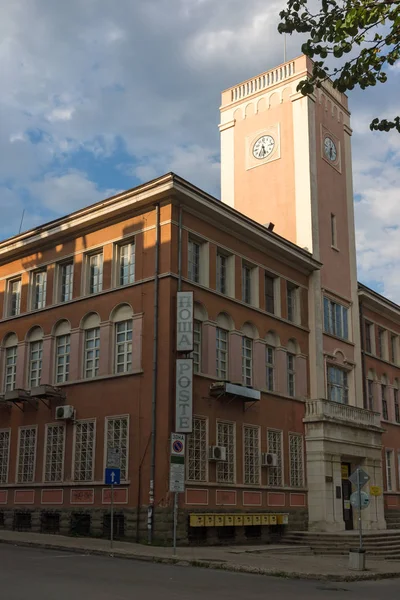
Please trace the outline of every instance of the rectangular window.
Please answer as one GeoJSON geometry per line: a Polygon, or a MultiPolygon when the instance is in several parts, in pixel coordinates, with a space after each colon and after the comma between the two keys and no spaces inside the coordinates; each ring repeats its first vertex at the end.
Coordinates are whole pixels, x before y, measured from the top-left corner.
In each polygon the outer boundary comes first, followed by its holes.
{"type": "Polygon", "coordinates": [[[303,436],[296,434],[289,434],[289,445],[290,467],[290,487],[303,487],[304,483],[304,468],[303,445],[303,436]]]}
{"type": "Polygon", "coordinates": [[[88,264],[88,288],[89,294],[94,294],[102,291],[103,279],[103,252],[94,254],[87,256],[88,264]]]}
{"type": "Polygon", "coordinates": [[[345,370],[332,366],[328,366],[327,388],[328,394],[328,400],[344,404],[348,404],[348,374],[345,370]]]}
{"type": "Polygon", "coordinates": [[[9,429],[0,430],[0,484],[4,484],[8,483],[9,454],[10,442],[11,437],[9,429]]]}
{"type": "Polygon", "coordinates": [[[47,278],[47,274],[46,270],[42,270],[33,273],[32,279],[33,287],[33,296],[32,294],[33,301],[32,303],[33,309],[43,309],[46,305],[46,298],[47,278]]]}
{"type": "Polygon", "coordinates": [[[382,410],[382,417],[384,420],[388,420],[388,414],[387,393],[387,386],[383,384],[381,384],[381,390],[382,410]]]}
{"type": "Polygon", "coordinates": [[[248,386],[252,386],[252,357],[253,343],[251,339],[243,336],[242,341],[242,381],[243,385],[248,386]]]}
{"type": "Polygon", "coordinates": [[[298,322],[298,308],[297,304],[298,302],[298,298],[299,288],[290,282],[287,282],[287,319],[292,322],[298,322]]]}
{"type": "Polygon", "coordinates": [[[126,285],[135,282],[135,242],[130,242],[132,243],[125,244],[119,247],[119,280],[118,282],[120,286],[126,285]]]}
{"type": "Polygon", "coordinates": [[[187,477],[188,481],[207,481],[207,467],[208,463],[207,448],[207,419],[204,417],[195,417],[193,419],[193,428],[192,432],[188,437],[188,454],[187,477]]]}
{"type": "Polygon", "coordinates": [[[372,329],[373,325],[369,322],[365,322],[365,346],[366,352],[371,354],[372,352],[372,329]]]}
{"type": "Polygon", "coordinates": [[[242,301],[249,304],[252,302],[251,285],[251,272],[252,270],[250,266],[246,265],[242,265],[242,301]]]}
{"type": "Polygon", "coordinates": [[[95,421],[77,421],[75,424],[75,436],[74,459],[74,481],[93,481],[94,465],[94,455],[95,433],[95,421]]]}
{"type": "Polygon", "coordinates": [[[266,346],[266,386],[268,391],[274,391],[274,376],[275,354],[275,349],[270,346],[266,346]]]}
{"type": "Polygon", "coordinates": [[[72,261],[66,263],[62,263],[59,267],[59,279],[60,295],[59,293],[60,302],[66,302],[72,300],[73,294],[73,277],[74,265],[72,261]]]}
{"type": "Polygon", "coordinates": [[[106,417],[106,453],[109,448],[118,448],[120,456],[120,465],[121,473],[120,471],[121,480],[126,481],[128,478],[128,438],[129,440],[128,431],[128,417],[106,417]]]}
{"type": "Polygon", "coordinates": [[[29,387],[31,388],[39,386],[41,381],[42,361],[43,344],[42,340],[38,340],[30,343],[29,352],[29,387]]]}
{"type": "Polygon", "coordinates": [[[282,447],[282,432],[273,430],[267,430],[267,440],[268,452],[272,453],[277,455],[277,467],[268,467],[268,485],[277,487],[281,487],[283,484],[283,470],[282,447]]]}
{"type": "Polygon", "coordinates": [[[372,411],[374,410],[374,384],[373,380],[368,379],[367,382],[367,388],[368,404],[366,408],[367,408],[372,411]]]}
{"type": "Polygon", "coordinates": [[[394,403],[395,419],[396,423],[400,423],[400,418],[399,399],[399,390],[395,388],[394,387],[393,393],[394,391],[394,403]]]}
{"type": "Polygon", "coordinates": [[[217,327],[216,330],[216,377],[221,380],[225,380],[228,379],[228,338],[229,334],[227,330],[217,327]]]}
{"type": "Polygon", "coordinates": [[[8,307],[8,316],[15,316],[20,314],[21,296],[21,279],[19,278],[8,282],[8,294],[9,298],[8,307]]]}
{"type": "Polygon", "coordinates": [[[223,462],[217,462],[217,482],[222,483],[235,483],[236,475],[236,449],[235,428],[235,424],[233,423],[218,421],[217,424],[217,445],[226,448],[226,456],[227,460],[223,462]]]}
{"type": "Polygon", "coordinates": [[[392,477],[393,471],[393,450],[386,450],[385,452],[386,464],[386,477],[387,491],[392,491],[393,489],[393,481],[392,477]]]}
{"type": "Polygon", "coordinates": [[[396,335],[392,334],[390,340],[390,361],[395,364],[397,363],[397,339],[398,339],[396,335]]]}
{"type": "Polygon", "coordinates": [[[287,352],[287,386],[288,394],[291,398],[295,396],[295,355],[287,352]]]}
{"type": "Polygon", "coordinates": [[[385,330],[380,328],[378,330],[378,356],[381,358],[385,358],[385,330]]]}
{"type": "Polygon", "coordinates": [[[244,483],[250,485],[260,485],[260,432],[259,427],[253,426],[244,426],[244,483]]]}
{"type": "Polygon", "coordinates": [[[18,454],[17,477],[17,483],[29,483],[34,481],[36,454],[36,447],[37,431],[36,427],[19,428],[19,443],[18,454]]]}
{"type": "Polygon", "coordinates": [[[192,281],[198,283],[200,282],[200,243],[189,239],[188,250],[188,278],[192,281]]]}
{"type": "Polygon", "coordinates": [[[44,482],[60,482],[63,480],[64,462],[65,432],[65,424],[51,424],[46,426],[45,467],[44,482]]]}
{"type": "Polygon", "coordinates": [[[202,329],[202,325],[201,321],[194,320],[193,325],[193,351],[191,355],[193,359],[193,372],[197,373],[201,372],[201,355],[202,329]]]}
{"type": "Polygon", "coordinates": [[[92,378],[97,376],[99,371],[99,364],[100,342],[100,327],[95,327],[97,328],[92,328],[85,331],[84,365],[84,378],[92,378]]]}
{"type": "Polygon", "coordinates": [[[15,390],[16,380],[17,351],[19,349],[16,345],[12,347],[6,348],[5,359],[5,392],[15,390]]]}
{"type": "Polygon", "coordinates": [[[275,280],[276,278],[269,274],[265,274],[265,310],[271,314],[275,314],[275,280]]]}
{"type": "Polygon", "coordinates": [[[70,351],[70,336],[71,335],[67,334],[56,337],[56,383],[62,383],[68,381],[69,375],[70,351]]]}
{"type": "Polygon", "coordinates": [[[344,339],[348,339],[348,309],[345,307],[332,301],[326,297],[324,297],[324,330],[328,333],[344,339]]]}
{"type": "Polygon", "coordinates": [[[216,275],[216,287],[217,291],[223,294],[227,294],[227,262],[228,260],[226,256],[218,252],[217,254],[216,275]]]}
{"type": "Polygon", "coordinates": [[[337,236],[336,221],[336,217],[335,215],[331,213],[331,245],[335,248],[337,248],[337,236]]]}
{"type": "Polygon", "coordinates": [[[115,325],[116,344],[115,359],[115,369],[116,373],[124,373],[132,370],[132,320],[131,319],[120,322],[115,325]]]}

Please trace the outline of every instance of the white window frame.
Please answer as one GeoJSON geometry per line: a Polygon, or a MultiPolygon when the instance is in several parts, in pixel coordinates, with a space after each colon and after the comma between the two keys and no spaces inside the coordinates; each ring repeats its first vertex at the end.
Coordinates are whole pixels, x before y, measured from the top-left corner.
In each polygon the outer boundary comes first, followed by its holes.
{"type": "Polygon", "coordinates": [[[236,462],[237,445],[236,434],[236,423],[232,421],[217,419],[216,424],[216,445],[226,447],[227,453],[227,460],[224,462],[218,462],[216,472],[216,482],[222,484],[235,484],[237,475],[236,462]],[[230,430],[227,435],[232,437],[233,444],[232,445],[232,461],[229,460],[229,447],[226,443],[226,432],[219,429],[219,425],[228,427],[230,430]]]}
{"type": "Polygon", "coordinates": [[[296,355],[288,351],[286,355],[287,377],[287,395],[290,397],[296,397],[296,355]],[[293,361],[293,367],[289,366],[292,359],[293,361]],[[291,386],[293,386],[293,393],[291,393],[291,386]]]}
{"type": "Polygon", "coordinates": [[[63,482],[64,480],[65,455],[66,433],[66,427],[64,423],[56,422],[58,423],[47,423],[45,429],[45,442],[43,460],[43,464],[42,479],[44,483],[56,483],[63,482]],[[60,478],[55,479],[51,479],[47,478],[47,458],[49,439],[49,429],[53,428],[58,428],[63,431],[62,450],[61,471],[60,478]]]}
{"type": "Polygon", "coordinates": [[[386,479],[386,491],[390,492],[395,489],[393,477],[394,471],[393,466],[393,462],[394,450],[392,449],[385,448],[385,457],[386,479]],[[389,456],[389,461],[388,459],[389,456]]]}
{"type": "Polygon", "coordinates": [[[247,260],[242,259],[241,272],[241,280],[242,290],[241,299],[243,303],[256,307],[259,307],[259,270],[257,266],[246,261],[247,260]]]}
{"type": "Polygon", "coordinates": [[[257,486],[257,487],[261,485],[261,430],[260,426],[248,424],[243,424],[242,434],[243,436],[243,484],[246,486],[257,486]],[[250,430],[257,433],[256,437],[258,440],[256,451],[253,455],[255,462],[252,468],[252,473],[246,471],[246,430],[250,430]]]}
{"type": "Polygon", "coordinates": [[[327,395],[328,400],[334,402],[345,405],[349,404],[349,393],[350,385],[349,380],[351,373],[350,371],[339,366],[331,363],[327,363],[326,369],[327,369],[326,375],[327,395]],[[337,373],[339,377],[343,377],[342,381],[332,380],[330,375],[333,372],[337,373]],[[343,402],[335,399],[336,394],[343,399],[343,402]]]}
{"type": "Polygon", "coordinates": [[[57,292],[56,303],[63,303],[71,301],[73,298],[73,291],[74,269],[74,262],[72,258],[70,260],[66,260],[57,264],[57,292]],[[67,267],[71,267],[69,273],[64,272],[69,268],[67,267]]]}
{"type": "Polygon", "coordinates": [[[15,277],[7,281],[7,295],[5,317],[12,317],[17,316],[21,314],[21,305],[22,283],[22,279],[20,275],[19,277],[15,277]],[[15,306],[15,311],[13,307],[14,302],[13,284],[19,284],[19,291],[15,295],[16,299],[15,306]]]}
{"type": "Polygon", "coordinates": [[[97,426],[96,419],[81,419],[74,422],[73,444],[73,448],[72,477],[73,482],[89,482],[94,481],[95,474],[96,458],[96,440],[97,426]],[[76,479],[76,463],[77,441],[77,427],[85,423],[93,423],[93,440],[92,463],[92,475],[91,479],[76,479]]]}
{"type": "Polygon", "coordinates": [[[216,291],[224,295],[227,295],[228,289],[228,257],[224,253],[217,249],[216,262],[216,291]]]}
{"type": "Polygon", "coordinates": [[[336,215],[332,212],[330,217],[331,231],[331,247],[337,250],[338,249],[337,240],[337,222],[336,215]]]}
{"type": "Polygon", "coordinates": [[[201,243],[197,240],[189,238],[188,243],[188,279],[195,283],[200,283],[201,277],[200,273],[201,271],[201,243]]]}
{"type": "Polygon", "coordinates": [[[292,323],[296,324],[300,324],[300,290],[299,286],[294,283],[290,281],[286,280],[286,292],[287,314],[287,320],[292,323]]]}
{"type": "Polygon", "coordinates": [[[395,365],[399,364],[398,363],[398,342],[399,336],[392,332],[390,332],[390,362],[395,365]]]}
{"type": "Polygon", "coordinates": [[[374,388],[375,384],[374,380],[367,378],[367,408],[372,411],[374,410],[375,400],[374,388]]]}
{"type": "Polygon", "coordinates": [[[43,269],[38,269],[32,272],[31,277],[31,310],[38,310],[42,309],[46,307],[47,281],[47,269],[45,268],[43,269]],[[44,274],[43,282],[38,286],[37,283],[37,277],[44,274]]]}
{"type": "Polygon", "coordinates": [[[83,379],[91,379],[97,377],[99,372],[100,348],[100,326],[92,327],[84,330],[84,338],[83,342],[84,346],[83,369],[83,379]],[[92,332],[94,333],[94,337],[90,340],[88,340],[88,333],[92,332]],[[90,370],[87,366],[90,359],[93,363],[93,366],[90,370]],[[88,341],[93,341],[94,345],[92,348],[88,347],[88,341]],[[93,358],[89,358],[89,353],[93,352],[93,358]],[[90,375],[88,375],[88,370],[92,371],[90,375]],[[98,340],[98,345],[95,344],[98,340]],[[95,333],[98,332],[98,335],[95,333]]]}
{"type": "Polygon", "coordinates": [[[193,373],[202,373],[202,328],[203,322],[197,319],[194,319],[193,324],[193,350],[190,355],[193,360],[193,373]]]}
{"type": "Polygon", "coordinates": [[[229,380],[229,331],[217,326],[216,329],[216,375],[217,379],[222,380],[229,380]],[[226,338],[225,340],[219,337],[222,332],[226,338]],[[227,348],[223,349],[223,344],[225,344],[227,348]],[[225,369],[221,368],[225,363],[225,369]]]}
{"type": "Polygon", "coordinates": [[[350,340],[350,325],[349,321],[350,315],[350,311],[349,307],[337,302],[326,296],[323,296],[323,322],[324,332],[339,338],[347,340],[350,340]]]}
{"type": "Polygon", "coordinates": [[[114,365],[114,373],[117,374],[128,373],[132,371],[133,334],[133,319],[122,319],[124,320],[118,321],[114,324],[114,352],[115,356],[114,365]],[[119,342],[117,336],[124,333],[124,340],[119,342]],[[123,324],[125,327],[124,331],[117,331],[123,324]],[[119,365],[123,364],[123,370],[118,370],[119,365]],[[119,361],[119,356],[123,356],[123,362],[119,361]],[[119,350],[119,345],[124,349],[121,353],[119,350]],[[129,327],[129,322],[130,324],[130,330],[129,327]]]}
{"type": "Polygon", "coordinates": [[[266,344],[265,349],[266,374],[266,390],[271,392],[275,391],[275,374],[276,352],[276,348],[270,344],[266,344]],[[272,373],[272,386],[270,386],[270,376],[272,373]],[[270,352],[272,355],[272,361],[270,361],[270,352]]]}
{"type": "Polygon", "coordinates": [[[93,295],[103,292],[104,259],[104,254],[103,249],[96,250],[98,251],[88,253],[85,258],[86,278],[86,295],[93,295]],[[99,264],[93,266],[98,269],[98,273],[94,273],[93,278],[91,272],[92,266],[91,261],[97,256],[99,260],[99,264]]]}
{"type": "Polygon", "coordinates": [[[115,283],[116,287],[123,287],[131,284],[136,281],[136,241],[134,237],[132,239],[120,241],[116,246],[116,252],[117,256],[115,278],[115,283]],[[128,250],[128,259],[125,267],[121,266],[124,258],[123,253],[126,247],[128,250]]]}
{"type": "Polygon", "coordinates": [[[16,387],[16,375],[18,356],[18,344],[13,346],[5,347],[4,350],[4,392],[13,391],[16,387]],[[10,351],[13,351],[14,362],[9,365],[8,362],[8,355],[10,351]],[[11,378],[11,386],[8,385],[8,379],[9,375],[11,378]],[[9,372],[9,368],[11,369],[9,372]]]}
{"type": "Polygon", "coordinates": [[[194,415],[192,432],[187,439],[187,457],[186,480],[190,482],[201,482],[203,483],[208,482],[208,471],[209,425],[208,417],[198,415],[194,415]],[[200,430],[200,439],[196,438],[195,434],[199,432],[196,429],[196,422],[201,422],[204,427],[204,440],[203,437],[203,432],[200,430]],[[199,452],[199,458],[196,463],[196,456],[192,456],[192,453],[199,452]]]}
{"type": "Polygon", "coordinates": [[[283,431],[271,428],[267,428],[267,444],[268,452],[277,454],[278,458],[278,463],[277,467],[269,467],[267,474],[267,485],[271,487],[278,488],[284,487],[284,459],[283,436],[283,431]],[[269,434],[279,437],[279,441],[277,445],[279,452],[274,441],[273,447],[269,438],[269,434]],[[272,479],[276,476],[278,480],[275,484],[272,479]]]}
{"type": "Polygon", "coordinates": [[[11,439],[11,428],[2,428],[0,431],[0,437],[4,436],[8,438],[5,444],[0,447],[0,450],[5,450],[5,457],[0,452],[0,485],[7,484],[9,476],[10,455],[11,439]]]}
{"type": "Polygon", "coordinates": [[[252,386],[253,382],[253,339],[243,335],[242,338],[242,384],[245,386],[252,386]],[[250,376],[247,374],[250,369],[250,376]],[[250,353],[249,355],[246,353],[250,353]]]}
{"type": "Polygon", "coordinates": [[[16,483],[35,483],[36,467],[36,456],[37,450],[38,432],[38,428],[37,424],[32,426],[22,426],[18,428],[18,441],[17,454],[16,469],[15,473],[16,483]],[[28,430],[35,430],[35,437],[33,453],[33,458],[32,479],[24,479],[20,480],[20,475],[19,466],[21,451],[21,432],[28,430]]]}
{"type": "Polygon", "coordinates": [[[29,342],[28,350],[29,354],[28,359],[28,387],[31,388],[39,386],[41,382],[41,376],[43,364],[43,339],[39,339],[41,340],[36,340],[29,342]],[[40,344],[40,348],[38,348],[39,358],[34,361],[32,359],[32,352],[33,346],[37,345],[40,344]],[[37,376],[33,382],[32,377],[32,370],[33,362],[37,362],[39,366],[35,369],[38,373],[38,378],[37,376]],[[31,384],[34,383],[34,385],[31,384]]]}
{"type": "Polygon", "coordinates": [[[188,256],[187,275],[189,281],[208,287],[209,285],[209,245],[207,241],[195,236],[189,235],[188,244],[188,256]],[[193,248],[194,246],[198,247],[198,260],[197,269],[193,269],[195,264],[192,259],[193,248]]]}
{"type": "Polygon", "coordinates": [[[70,354],[70,347],[71,337],[69,333],[65,334],[59,335],[55,337],[55,375],[54,379],[56,384],[64,383],[69,380],[70,354]],[[65,348],[64,352],[59,352],[63,347],[65,348]],[[59,364],[59,358],[62,358],[62,363],[59,364]]]}
{"type": "Polygon", "coordinates": [[[364,321],[365,344],[365,351],[370,354],[375,354],[374,333],[375,333],[374,328],[374,324],[367,320],[364,321]],[[369,343],[370,349],[367,348],[368,344],[367,341],[369,341],[369,343]]]}
{"type": "Polygon", "coordinates": [[[381,399],[382,413],[382,419],[388,421],[389,419],[388,395],[388,386],[386,383],[382,382],[380,384],[381,399]]]}
{"type": "Polygon", "coordinates": [[[303,488],[305,481],[305,475],[304,452],[304,435],[294,432],[289,432],[289,473],[290,487],[295,488],[303,488]],[[299,479],[299,475],[294,476],[293,471],[293,466],[292,462],[293,458],[292,451],[292,441],[295,439],[300,440],[300,452],[299,457],[301,462],[299,463],[301,467],[301,476],[299,479]],[[297,479],[300,483],[296,483],[297,479]]]}
{"type": "Polygon", "coordinates": [[[388,347],[387,330],[386,330],[382,327],[378,327],[378,347],[377,356],[383,360],[387,360],[388,358],[388,347]]]}
{"type": "Polygon", "coordinates": [[[120,450],[121,464],[120,471],[120,479],[125,482],[129,480],[129,443],[130,423],[130,419],[129,414],[125,414],[121,415],[110,415],[105,418],[104,441],[104,468],[106,467],[107,461],[107,455],[109,447],[117,447],[115,446],[108,445],[108,437],[110,422],[121,421],[126,420],[126,441],[124,451],[125,449],[125,457],[120,449],[124,447],[119,444],[117,446],[120,450]],[[122,467],[123,462],[121,461],[125,458],[125,468],[122,467]]]}

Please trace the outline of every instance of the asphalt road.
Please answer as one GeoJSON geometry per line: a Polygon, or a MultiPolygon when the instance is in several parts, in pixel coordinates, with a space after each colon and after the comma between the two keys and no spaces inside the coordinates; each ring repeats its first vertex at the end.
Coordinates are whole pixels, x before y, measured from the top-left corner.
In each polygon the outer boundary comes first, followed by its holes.
{"type": "Polygon", "coordinates": [[[332,600],[372,600],[382,596],[387,600],[398,598],[400,591],[400,580],[390,580],[352,584],[303,581],[224,572],[204,569],[153,564],[144,562],[25,548],[0,544],[0,598],[6,600],[118,600],[242,600],[307,600],[311,599],[332,600]]]}

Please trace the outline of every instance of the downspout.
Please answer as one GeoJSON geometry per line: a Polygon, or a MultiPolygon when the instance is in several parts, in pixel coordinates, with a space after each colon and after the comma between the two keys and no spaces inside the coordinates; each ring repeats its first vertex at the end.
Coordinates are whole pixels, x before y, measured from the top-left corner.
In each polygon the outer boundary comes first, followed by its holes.
{"type": "Polygon", "coordinates": [[[149,501],[147,525],[148,529],[148,543],[152,544],[153,534],[154,510],[155,467],[156,457],[156,417],[157,389],[158,355],[158,324],[159,302],[159,251],[160,237],[159,233],[160,225],[160,208],[158,203],[156,206],[156,229],[155,252],[155,269],[154,292],[154,319],[153,358],[152,393],[151,431],[151,463],[150,476],[149,501]]]}
{"type": "Polygon", "coordinates": [[[178,233],[178,291],[180,292],[181,291],[182,283],[182,206],[181,204],[179,210],[178,233]]]}
{"type": "Polygon", "coordinates": [[[363,301],[359,300],[359,313],[360,325],[361,347],[361,357],[362,377],[363,385],[362,383],[363,395],[363,404],[364,408],[368,408],[368,403],[366,381],[366,376],[365,353],[365,331],[363,315],[363,309],[362,302],[363,301]]]}

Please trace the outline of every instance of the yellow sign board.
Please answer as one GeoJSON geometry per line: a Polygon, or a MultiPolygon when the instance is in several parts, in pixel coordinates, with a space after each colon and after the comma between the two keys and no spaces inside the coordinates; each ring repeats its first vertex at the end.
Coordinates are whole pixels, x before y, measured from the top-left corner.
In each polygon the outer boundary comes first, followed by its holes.
{"type": "Polygon", "coordinates": [[[342,479],[348,479],[349,477],[349,465],[347,464],[342,464],[341,467],[341,475],[342,479]]]}
{"type": "Polygon", "coordinates": [[[370,486],[370,494],[373,496],[378,496],[382,495],[382,489],[378,486],[370,486]]]}
{"type": "Polygon", "coordinates": [[[192,514],[190,517],[190,526],[193,527],[203,527],[204,525],[204,516],[202,515],[198,515],[192,514]]]}

